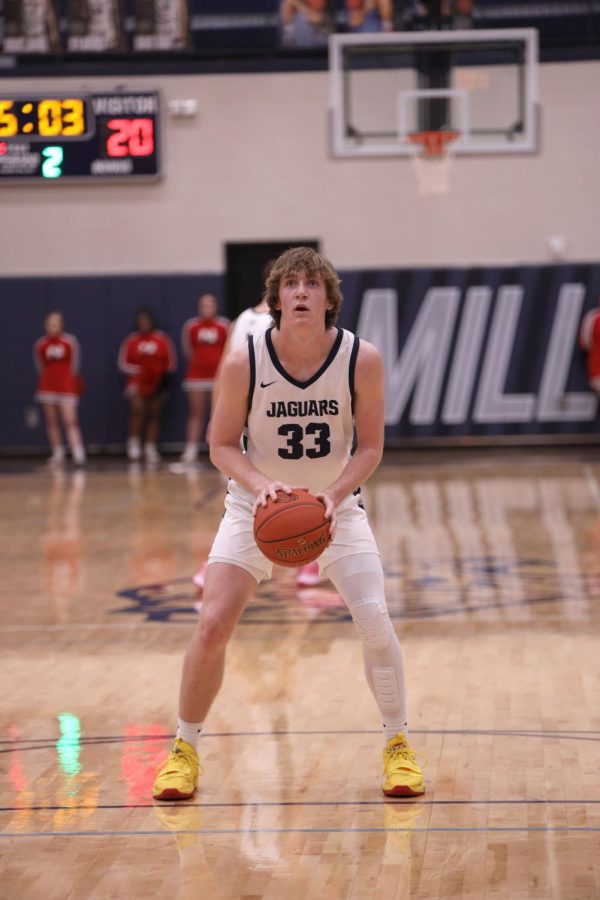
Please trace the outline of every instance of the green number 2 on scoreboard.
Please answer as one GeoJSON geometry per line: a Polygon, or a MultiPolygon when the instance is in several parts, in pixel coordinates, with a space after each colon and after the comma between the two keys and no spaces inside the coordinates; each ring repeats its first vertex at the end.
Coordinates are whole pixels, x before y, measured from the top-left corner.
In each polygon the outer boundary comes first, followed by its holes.
{"type": "Polygon", "coordinates": [[[62,174],[62,165],[64,157],[64,151],[62,147],[58,146],[51,146],[45,148],[42,152],[42,157],[44,157],[44,161],[42,164],[42,176],[45,178],[59,178],[62,174]]]}

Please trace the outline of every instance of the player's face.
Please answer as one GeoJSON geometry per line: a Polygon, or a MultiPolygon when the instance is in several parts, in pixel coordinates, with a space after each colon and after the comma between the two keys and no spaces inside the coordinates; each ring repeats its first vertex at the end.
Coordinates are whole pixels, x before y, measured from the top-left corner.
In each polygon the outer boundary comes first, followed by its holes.
{"type": "Polygon", "coordinates": [[[289,273],[281,278],[279,289],[279,300],[278,307],[281,311],[283,320],[297,324],[304,323],[324,323],[326,310],[331,309],[332,305],[327,298],[326,285],[321,275],[315,274],[310,275],[304,271],[289,273]]]}
{"type": "Polygon", "coordinates": [[[54,336],[60,334],[63,329],[63,317],[58,313],[53,313],[48,316],[45,322],[45,327],[46,333],[50,336],[54,336]]]}

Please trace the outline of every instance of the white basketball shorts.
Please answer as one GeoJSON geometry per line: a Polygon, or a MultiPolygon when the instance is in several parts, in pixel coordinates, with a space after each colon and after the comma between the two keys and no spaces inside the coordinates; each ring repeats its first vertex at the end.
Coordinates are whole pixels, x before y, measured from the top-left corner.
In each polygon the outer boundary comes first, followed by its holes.
{"type": "MultiPolygon", "coordinates": [[[[252,508],[254,502],[249,494],[248,500],[228,491],[225,500],[225,512],[208,557],[208,563],[221,562],[236,565],[248,571],[258,583],[271,578],[273,565],[259,550],[254,540],[252,508]]],[[[336,508],[337,524],[336,533],[333,541],[318,559],[320,572],[325,573],[327,567],[345,557],[366,553],[379,553],[367,516],[363,508],[359,505],[360,495],[351,495],[336,508]]]]}

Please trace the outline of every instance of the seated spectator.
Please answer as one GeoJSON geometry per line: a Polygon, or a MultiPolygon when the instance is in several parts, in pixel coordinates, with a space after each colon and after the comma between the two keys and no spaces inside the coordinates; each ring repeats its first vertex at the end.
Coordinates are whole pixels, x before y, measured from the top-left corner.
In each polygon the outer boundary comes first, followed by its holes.
{"type": "Polygon", "coordinates": [[[280,14],[282,25],[282,42],[283,46],[308,48],[315,47],[322,47],[327,44],[328,36],[332,29],[332,18],[327,0],[282,0],[280,7],[280,14]]]}
{"type": "Polygon", "coordinates": [[[474,0],[408,0],[404,4],[403,15],[404,27],[411,30],[458,29],[464,29],[473,27],[474,0]]]}
{"type": "Polygon", "coordinates": [[[473,26],[474,0],[453,0],[452,7],[452,27],[458,30],[472,28],[473,26]]]}
{"type": "Polygon", "coordinates": [[[370,33],[393,30],[393,21],[392,0],[346,0],[348,31],[355,33],[370,33]]]}

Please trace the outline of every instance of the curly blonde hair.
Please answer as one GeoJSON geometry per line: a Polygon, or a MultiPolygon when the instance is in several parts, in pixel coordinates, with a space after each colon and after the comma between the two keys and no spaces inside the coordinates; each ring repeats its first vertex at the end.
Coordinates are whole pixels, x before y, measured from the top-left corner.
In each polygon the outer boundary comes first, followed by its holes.
{"type": "Polygon", "coordinates": [[[268,304],[271,316],[276,328],[280,326],[281,310],[275,307],[279,301],[279,289],[282,278],[298,272],[303,271],[310,277],[317,275],[321,276],[324,280],[328,302],[332,304],[332,308],[325,311],[325,324],[326,328],[333,326],[337,320],[343,300],[343,296],[340,287],[340,280],[331,262],[310,247],[296,247],[286,251],[274,262],[266,280],[264,298],[268,304]]]}

